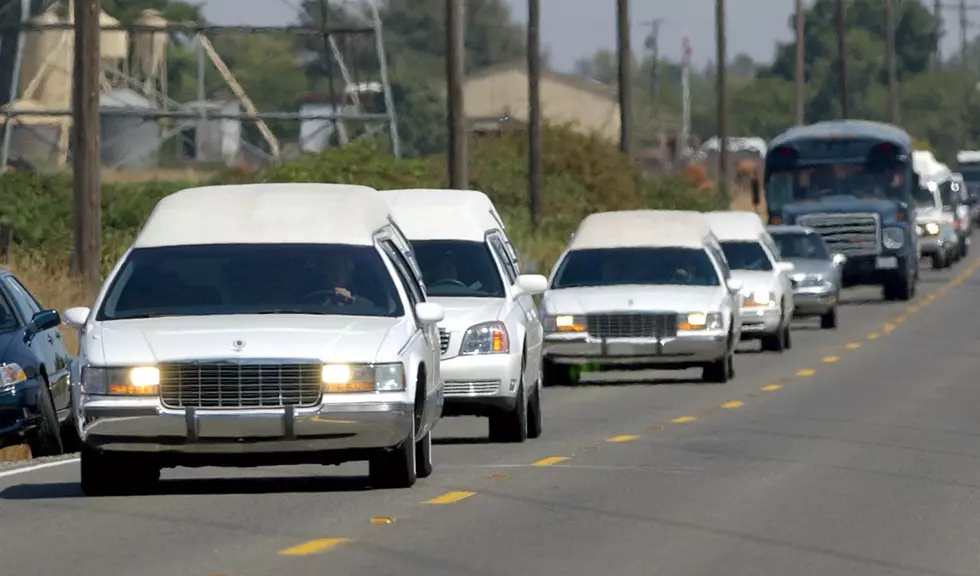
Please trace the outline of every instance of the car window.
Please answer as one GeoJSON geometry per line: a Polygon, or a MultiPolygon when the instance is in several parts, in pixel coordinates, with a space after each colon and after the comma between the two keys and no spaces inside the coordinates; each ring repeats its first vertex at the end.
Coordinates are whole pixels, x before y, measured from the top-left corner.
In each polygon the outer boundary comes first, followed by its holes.
{"type": "Polygon", "coordinates": [[[753,242],[721,242],[722,248],[729,266],[733,270],[768,271],[773,270],[773,265],[769,256],[764,249],[761,243],[755,241],[753,242]]]}
{"type": "Polygon", "coordinates": [[[401,317],[404,313],[401,299],[381,255],[374,246],[299,244],[224,244],[209,245],[139,248],[132,251],[113,280],[97,316],[98,320],[175,316],[266,314],[300,314],[401,317]]]}
{"type": "Polygon", "coordinates": [[[391,240],[384,240],[382,245],[395,267],[402,285],[406,290],[413,306],[425,301],[425,294],[411,271],[411,267],[406,260],[401,251],[391,240]]]}
{"type": "Polygon", "coordinates": [[[706,248],[720,268],[722,272],[723,277],[727,280],[731,278],[731,272],[724,255],[718,247],[710,244],[706,248]]]}
{"type": "Polygon", "coordinates": [[[827,248],[825,243],[819,235],[808,233],[777,233],[772,235],[779,248],[780,252],[784,258],[816,259],[825,260],[830,260],[831,256],[827,248]]]}
{"type": "Polygon", "coordinates": [[[551,288],[564,288],[598,286],[641,285],[720,286],[720,278],[708,255],[703,249],[683,248],[612,248],[606,249],[572,250],[558,267],[551,288]]]}
{"type": "Polygon", "coordinates": [[[13,276],[8,276],[6,280],[17,298],[24,301],[30,311],[29,317],[33,317],[33,315],[43,310],[43,308],[40,304],[26,288],[13,276]]]}
{"type": "Polygon", "coordinates": [[[18,329],[19,325],[17,318],[6,295],[0,292],[0,333],[12,331],[18,329]]]}
{"type": "Polygon", "coordinates": [[[503,280],[487,243],[455,240],[427,240],[413,242],[413,248],[422,272],[429,296],[450,297],[488,297],[499,298],[505,296],[503,280]]]}
{"type": "Polygon", "coordinates": [[[489,235],[488,240],[492,248],[503,265],[506,274],[510,284],[514,283],[518,275],[518,271],[510,255],[510,251],[504,246],[504,242],[496,235],[489,235]]]}

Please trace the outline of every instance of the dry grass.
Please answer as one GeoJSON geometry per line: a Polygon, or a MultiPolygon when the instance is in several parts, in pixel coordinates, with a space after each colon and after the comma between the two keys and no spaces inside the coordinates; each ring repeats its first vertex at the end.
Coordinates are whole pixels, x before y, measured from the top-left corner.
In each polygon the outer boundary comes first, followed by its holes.
{"type": "Polygon", "coordinates": [[[177,181],[198,182],[210,179],[216,175],[215,171],[187,168],[158,168],[160,169],[137,171],[114,171],[104,170],[101,175],[103,182],[137,182],[160,181],[177,181]]]}

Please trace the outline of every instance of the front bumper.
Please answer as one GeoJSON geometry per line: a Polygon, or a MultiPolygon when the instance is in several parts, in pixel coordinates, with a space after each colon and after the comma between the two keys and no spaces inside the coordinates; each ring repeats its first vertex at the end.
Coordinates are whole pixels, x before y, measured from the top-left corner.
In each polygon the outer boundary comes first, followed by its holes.
{"type": "Polygon", "coordinates": [[[487,354],[481,355],[458,356],[440,361],[440,373],[444,383],[444,399],[443,414],[447,416],[460,415],[485,415],[485,409],[511,409],[516,403],[518,387],[521,381],[522,359],[521,354],[487,354]]]}
{"type": "Polygon", "coordinates": [[[98,396],[82,396],[79,408],[79,433],[84,443],[91,447],[111,451],[190,455],[262,455],[317,453],[395,448],[411,437],[414,427],[414,412],[412,403],[398,401],[346,404],[328,404],[307,408],[220,409],[173,409],[162,406],[158,398],[121,398],[98,396]]]}
{"type": "Polygon", "coordinates": [[[794,292],[794,317],[804,317],[822,315],[834,308],[838,302],[838,296],[836,290],[822,287],[816,287],[812,288],[800,288],[794,292]]]}
{"type": "Polygon", "coordinates": [[[2,437],[11,434],[26,431],[36,426],[39,420],[38,397],[41,384],[35,379],[31,379],[0,391],[0,445],[2,445],[2,437]]]}
{"type": "Polygon", "coordinates": [[[661,339],[651,338],[600,338],[576,334],[546,334],[543,353],[545,359],[558,364],[577,365],[596,363],[602,365],[650,365],[665,368],[684,368],[702,365],[723,358],[729,349],[727,332],[714,331],[704,334],[694,334],[661,339]]]}
{"type": "Polygon", "coordinates": [[[946,247],[946,242],[938,235],[933,235],[929,236],[922,236],[919,240],[920,252],[923,257],[932,255],[941,252],[946,247]]]}
{"type": "Polygon", "coordinates": [[[782,312],[779,308],[773,307],[747,307],[740,310],[739,315],[741,322],[741,339],[744,340],[763,337],[763,335],[776,333],[779,329],[782,321],[782,312]]]}

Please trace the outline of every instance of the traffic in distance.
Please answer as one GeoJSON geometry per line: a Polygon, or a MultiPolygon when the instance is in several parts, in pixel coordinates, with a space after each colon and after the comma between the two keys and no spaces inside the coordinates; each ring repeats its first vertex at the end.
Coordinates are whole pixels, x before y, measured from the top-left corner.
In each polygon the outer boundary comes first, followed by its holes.
{"type": "Polygon", "coordinates": [[[319,183],[210,186],[185,189],[160,200],[92,303],[59,312],[43,308],[11,274],[0,274],[0,320],[9,341],[0,378],[0,435],[28,440],[39,457],[79,447],[81,488],[86,495],[136,494],[154,490],[163,468],[368,463],[371,487],[406,488],[439,471],[431,439],[442,418],[481,416],[491,443],[520,443],[543,436],[549,421],[545,387],[574,385],[585,371],[699,369],[705,383],[723,384],[737,377],[739,344],[756,341],[762,354],[779,354],[793,346],[793,329],[803,320],[824,331],[837,329],[842,289],[858,285],[880,286],[883,300],[910,300],[918,289],[923,263],[939,270],[954,266],[966,256],[977,217],[980,153],[960,153],[956,173],[925,151],[915,150],[907,133],[890,125],[844,120],[793,128],[773,140],[765,164],[765,212],[640,210],[594,213],[583,220],[547,276],[525,272],[497,208],[483,192],[464,190],[377,190],[363,186],[319,183]],[[69,359],[55,329],[62,320],[80,333],[78,357],[69,359]]]}

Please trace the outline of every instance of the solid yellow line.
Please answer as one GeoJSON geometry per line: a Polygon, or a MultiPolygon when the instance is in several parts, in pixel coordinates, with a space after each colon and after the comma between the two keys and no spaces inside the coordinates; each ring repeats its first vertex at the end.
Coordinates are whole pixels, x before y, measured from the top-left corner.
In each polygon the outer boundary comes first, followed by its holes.
{"type": "Polygon", "coordinates": [[[809,377],[815,374],[815,370],[809,369],[800,369],[796,374],[796,376],[803,377],[809,377]]]}
{"type": "Polygon", "coordinates": [[[452,491],[444,494],[440,496],[424,502],[426,504],[446,504],[455,503],[475,495],[475,492],[457,491],[452,491]]]}
{"type": "Polygon", "coordinates": [[[696,417],[690,416],[684,416],[676,418],[670,421],[673,423],[687,423],[696,420],[696,417]]]}
{"type": "Polygon", "coordinates": [[[304,556],[326,552],[351,541],[349,538],[325,538],[323,539],[316,539],[279,551],[279,555],[288,556],[304,556]]]}
{"type": "Polygon", "coordinates": [[[548,466],[568,460],[570,458],[566,457],[554,456],[555,457],[550,457],[539,460],[533,463],[533,466],[548,466]]]}
{"type": "Polygon", "coordinates": [[[743,403],[739,401],[730,401],[721,405],[722,408],[732,409],[744,406],[744,403],[743,403]]]}
{"type": "Polygon", "coordinates": [[[771,384],[773,385],[768,385],[762,388],[763,391],[775,391],[783,388],[783,386],[778,384],[771,384]]]}
{"type": "Polygon", "coordinates": [[[619,435],[612,438],[608,438],[607,442],[613,442],[615,443],[632,441],[640,437],[637,435],[619,435]]]}
{"type": "Polygon", "coordinates": [[[827,356],[821,360],[825,363],[834,363],[838,361],[840,357],[834,356],[827,356]]]}

